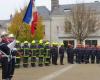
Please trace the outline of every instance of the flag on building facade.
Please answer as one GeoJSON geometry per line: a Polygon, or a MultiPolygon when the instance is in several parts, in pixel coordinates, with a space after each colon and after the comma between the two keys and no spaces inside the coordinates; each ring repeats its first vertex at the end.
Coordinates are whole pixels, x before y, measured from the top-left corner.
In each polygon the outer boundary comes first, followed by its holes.
{"type": "Polygon", "coordinates": [[[37,24],[38,20],[38,13],[36,8],[34,4],[35,0],[30,0],[29,4],[26,11],[25,15],[23,19],[23,23],[24,22],[30,25],[31,27],[31,33],[34,34],[37,24]]]}

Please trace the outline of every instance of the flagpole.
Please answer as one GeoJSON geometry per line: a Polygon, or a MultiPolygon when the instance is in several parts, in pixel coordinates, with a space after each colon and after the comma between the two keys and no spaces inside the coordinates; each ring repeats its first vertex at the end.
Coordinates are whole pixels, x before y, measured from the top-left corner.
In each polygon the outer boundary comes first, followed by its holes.
{"type": "Polygon", "coordinates": [[[51,35],[52,27],[52,21],[51,12],[50,15],[50,44],[51,46],[52,38],[52,33],[51,35]]]}

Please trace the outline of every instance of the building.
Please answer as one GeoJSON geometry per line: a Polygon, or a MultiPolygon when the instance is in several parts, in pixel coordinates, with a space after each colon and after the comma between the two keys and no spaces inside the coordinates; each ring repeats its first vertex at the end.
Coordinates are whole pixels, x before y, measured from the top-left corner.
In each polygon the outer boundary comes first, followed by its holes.
{"type": "Polygon", "coordinates": [[[0,33],[4,31],[7,31],[7,28],[10,22],[10,20],[0,20],[0,33]]]}
{"type": "MultiPolygon", "coordinates": [[[[77,43],[76,39],[74,39],[72,34],[68,33],[66,34],[64,31],[65,20],[65,16],[68,15],[71,9],[75,4],[69,4],[63,5],[59,5],[59,0],[51,0],[51,11],[50,11],[44,6],[38,6],[37,8],[39,13],[42,17],[43,19],[43,24],[45,27],[45,35],[44,39],[47,40],[51,41],[52,42],[64,42],[65,44],[69,43],[74,45],[75,47],[77,43]]],[[[89,35],[86,39],[87,40],[84,40],[83,44],[88,44],[86,43],[90,44],[93,44],[98,45],[96,44],[100,45],[100,30],[96,31],[98,32],[89,35]]],[[[86,3],[86,5],[98,11],[99,14],[100,10],[100,2],[96,1],[92,3],[86,3]]],[[[10,21],[10,20],[5,21],[7,20],[3,21],[0,21],[0,23],[2,30],[4,27],[7,31],[7,29],[5,28],[10,21]],[[3,25],[4,24],[6,25],[3,25]]]]}
{"type": "Polygon", "coordinates": [[[0,34],[3,32],[8,32],[8,27],[10,24],[12,17],[12,15],[10,15],[10,19],[6,20],[0,20],[0,34]]]}
{"type": "MultiPolygon", "coordinates": [[[[64,29],[66,28],[64,28],[65,24],[65,16],[69,14],[71,13],[69,13],[73,6],[75,6],[75,4],[69,4],[63,5],[59,5],[59,0],[51,0],[51,11],[49,11],[46,7],[42,6],[38,7],[38,10],[40,14],[43,18],[43,20],[45,27],[45,39],[50,41],[53,42],[65,42],[63,43],[67,44],[69,43],[74,45],[75,47],[77,44],[77,40],[75,39],[74,38],[72,34],[68,33],[66,34],[64,29]]],[[[87,40],[84,40],[83,44],[98,45],[96,44],[100,45],[100,30],[98,30],[98,31],[94,33],[89,35],[86,39],[87,40]]],[[[89,3],[84,4],[89,7],[90,7],[98,12],[99,15],[100,13],[100,2],[96,1],[97,2],[89,3]]],[[[98,14],[97,16],[99,16],[98,14]]]]}

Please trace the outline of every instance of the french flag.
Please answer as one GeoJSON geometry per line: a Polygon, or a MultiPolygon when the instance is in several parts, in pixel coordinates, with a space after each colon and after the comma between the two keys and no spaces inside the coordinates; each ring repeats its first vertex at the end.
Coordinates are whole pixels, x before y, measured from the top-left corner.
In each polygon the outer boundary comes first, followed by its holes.
{"type": "Polygon", "coordinates": [[[24,22],[30,25],[31,27],[31,33],[34,34],[37,24],[38,20],[38,13],[36,8],[34,4],[35,0],[30,0],[29,4],[24,17],[23,19],[23,23],[24,22]]]}

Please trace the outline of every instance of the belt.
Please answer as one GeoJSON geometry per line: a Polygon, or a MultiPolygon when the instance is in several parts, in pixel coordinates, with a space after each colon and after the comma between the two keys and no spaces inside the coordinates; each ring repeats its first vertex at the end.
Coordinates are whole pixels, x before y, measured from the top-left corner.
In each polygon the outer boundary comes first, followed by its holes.
{"type": "Polygon", "coordinates": [[[5,57],[9,58],[9,55],[2,55],[2,57],[5,57]]]}
{"type": "Polygon", "coordinates": [[[8,63],[11,59],[10,58],[10,55],[8,55],[2,51],[0,50],[1,53],[3,58],[6,57],[8,58],[8,63]]]}

